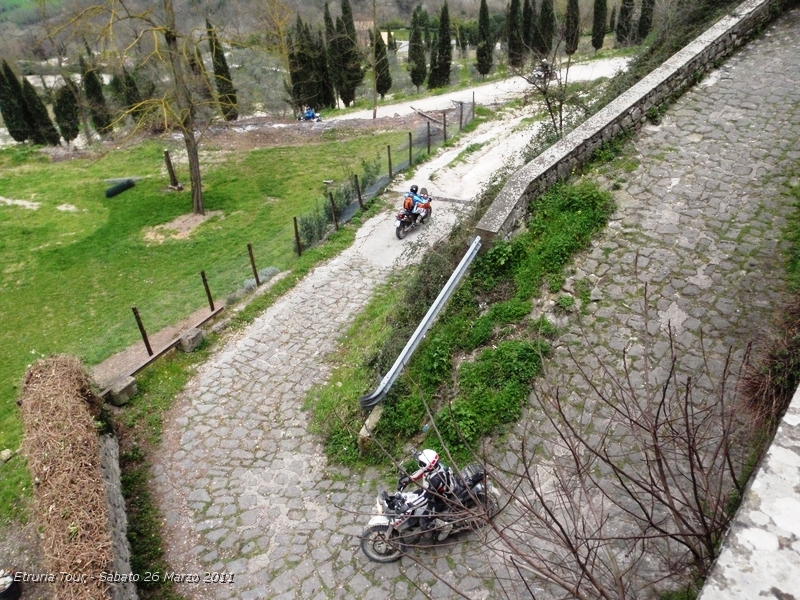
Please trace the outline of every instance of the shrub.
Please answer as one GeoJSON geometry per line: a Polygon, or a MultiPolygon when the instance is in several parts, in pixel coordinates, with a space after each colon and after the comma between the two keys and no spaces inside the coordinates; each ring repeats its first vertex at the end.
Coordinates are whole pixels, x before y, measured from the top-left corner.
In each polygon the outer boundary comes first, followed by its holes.
{"type": "MultiPolygon", "coordinates": [[[[546,342],[533,342],[518,340],[509,340],[499,343],[496,348],[485,349],[474,362],[464,363],[459,374],[460,394],[451,404],[438,412],[435,421],[443,441],[454,454],[462,453],[474,446],[480,436],[488,434],[501,425],[512,422],[519,418],[522,405],[528,395],[531,383],[541,370],[541,359],[550,350],[546,342]]],[[[435,444],[434,433],[429,433],[426,443],[435,444]]]]}

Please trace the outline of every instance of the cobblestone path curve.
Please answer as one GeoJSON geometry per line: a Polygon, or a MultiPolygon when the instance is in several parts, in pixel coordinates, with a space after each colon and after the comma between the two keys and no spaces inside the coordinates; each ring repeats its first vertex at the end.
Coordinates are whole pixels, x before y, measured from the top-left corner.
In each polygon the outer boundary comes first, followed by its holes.
{"type": "MultiPolygon", "coordinates": [[[[316,438],[307,433],[307,417],[300,406],[307,389],[329,375],[322,358],[334,348],[347,320],[365,304],[375,286],[387,276],[396,260],[385,215],[383,227],[374,234],[388,238],[383,251],[365,250],[362,242],[314,272],[214,356],[194,378],[165,422],[165,442],[153,468],[169,543],[168,560],[177,573],[229,572],[235,576],[233,584],[183,587],[191,598],[248,598],[277,599],[458,597],[449,588],[412,562],[378,565],[367,562],[357,546],[364,519],[353,513],[371,506],[375,492],[370,476],[327,465],[316,438]]],[[[587,253],[576,261],[574,279],[589,278],[595,284],[588,331],[594,346],[611,355],[636,346],[643,326],[655,333],[671,322],[683,347],[696,348],[701,327],[708,347],[718,358],[730,346],[741,348],[767,323],[773,306],[780,301],[780,229],[791,207],[781,188],[787,176],[797,185],[800,164],[800,10],[792,10],[673,105],[660,125],[647,127],[632,141],[641,163],[614,194],[619,207],[610,226],[587,253]],[[635,307],[647,281],[655,309],[652,321],[645,324],[635,307]]],[[[472,598],[496,598],[491,562],[475,543],[468,542],[426,554],[425,562],[472,598]]],[[[547,369],[570,382],[570,361],[557,351],[547,369]]],[[[374,232],[370,223],[359,232],[360,240],[374,232]]],[[[577,328],[562,341],[581,340],[577,328]]]]}

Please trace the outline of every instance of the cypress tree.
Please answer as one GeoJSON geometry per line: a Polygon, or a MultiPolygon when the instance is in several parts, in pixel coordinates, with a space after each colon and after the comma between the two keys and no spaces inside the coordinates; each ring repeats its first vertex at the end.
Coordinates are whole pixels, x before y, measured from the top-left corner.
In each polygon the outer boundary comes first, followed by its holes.
{"type": "Polygon", "coordinates": [[[640,17],[638,24],[638,40],[644,40],[648,35],[652,27],[653,12],[654,6],[654,0],[642,0],[642,3],[640,17]]]}
{"type": "Polygon", "coordinates": [[[341,8],[343,24],[344,24],[347,35],[353,44],[357,45],[357,37],[352,10],[349,0],[342,0],[342,4],[341,8]]]}
{"type": "Polygon", "coordinates": [[[124,96],[126,108],[130,111],[135,120],[140,120],[144,115],[146,111],[142,103],[142,97],[134,78],[123,66],[122,77],[124,96]]]}
{"type": "Polygon", "coordinates": [[[80,115],[77,100],[78,91],[70,80],[66,78],[65,85],[59,88],[55,93],[54,113],[56,122],[63,138],[68,144],[78,136],[79,130],[80,115]]]}
{"type": "Polygon", "coordinates": [[[102,84],[96,72],[86,64],[82,57],[78,57],[82,75],[84,92],[86,96],[92,123],[97,132],[103,135],[107,135],[111,133],[112,129],[112,121],[109,109],[108,110],[102,88],[102,84]]]}
{"type": "Polygon", "coordinates": [[[46,107],[41,98],[32,85],[27,79],[23,77],[22,82],[23,97],[26,103],[26,109],[30,117],[30,122],[32,129],[32,133],[31,137],[35,144],[56,146],[60,145],[60,135],[53,124],[46,107]]]}
{"type": "Polygon", "coordinates": [[[18,142],[23,142],[31,137],[31,128],[25,112],[25,105],[22,93],[22,88],[15,74],[7,62],[3,59],[2,76],[0,80],[0,107],[7,130],[13,139],[18,142]]]}
{"type": "Polygon", "coordinates": [[[506,26],[507,30],[508,57],[510,66],[514,68],[520,68],[524,61],[524,40],[522,32],[522,21],[520,11],[520,0],[511,0],[508,15],[506,26]]]}
{"type": "Polygon", "coordinates": [[[438,34],[436,60],[435,70],[433,64],[431,67],[431,77],[436,71],[435,85],[431,85],[429,76],[429,87],[447,87],[450,83],[450,69],[452,61],[452,51],[449,14],[448,6],[446,0],[440,14],[438,34]]]}
{"type": "Polygon", "coordinates": [[[531,36],[531,46],[532,50],[537,57],[542,58],[547,54],[542,30],[541,28],[542,24],[541,19],[541,12],[535,16],[533,23],[533,28],[531,36]]]}
{"type": "Polygon", "coordinates": [[[555,26],[556,26],[553,0],[542,0],[541,10],[539,16],[539,33],[541,37],[541,46],[538,53],[543,57],[548,55],[552,49],[553,37],[555,33],[555,26]]]}
{"type": "Polygon", "coordinates": [[[622,0],[616,28],[616,41],[624,46],[630,42],[630,38],[633,12],[634,8],[634,0],[622,0]]]}
{"type": "Polygon", "coordinates": [[[484,76],[490,72],[493,62],[493,54],[494,44],[491,37],[488,7],[485,0],[481,0],[478,24],[478,38],[476,54],[476,66],[479,73],[484,76]]]}
{"type": "Polygon", "coordinates": [[[327,53],[329,76],[334,89],[334,103],[335,105],[336,95],[341,95],[342,80],[341,65],[342,62],[340,49],[341,45],[334,22],[331,16],[328,3],[326,2],[324,8],[324,16],[325,34],[327,49],[327,53]]]}
{"type": "Polygon", "coordinates": [[[615,4],[612,8],[611,14],[610,18],[608,31],[610,32],[614,32],[616,28],[616,18],[617,12],[616,14],[617,8],[615,4]]]}
{"type": "Polygon", "coordinates": [[[387,48],[379,31],[376,38],[375,52],[377,76],[376,83],[376,89],[382,100],[391,87],[392,83],[387,52],[387,48]]]}
{"type": "Polygon", "coordinates": [[[355,100],[356,90],[363,80],[364,74],[362,67],[362,60],[360,51],[358,47],[357,39],[352,11],[348,0],[342,0],[342,16],[337,21],[337,32],[340,37],[342,46],[341,50],[342,88],[339,93],[346,107],[355,100]]]}
{"type": "Polygon", "coordinates": [[[597,51],[602,48],[606,31],[607,0],[595,0],[594,3],[592,37],[592,45],[596,52],[597,51]]]}
{"type": "Polygon", "coordinates": [[[423,22],[422,22],[424,30],[424,46],[426,52],[430,52],[432,48],[432,38],[430,30],[430,24],[427,18],[427,13],[425,13],[425,17],[423,22]]]}
{"type": "Polygon", "coordinates": [[[287,33],[287,49],[288,75],[289,73],[288,82],[284,79],[284,85],[290,97],[290,103],[294,109],[302,110],[305,104],[302,95],[300,87],[300,78],[303,71],[300,63],[299,40],[299,33],[296,26],[294,31],[287,33]]]}
{"type": "Polygon", "coordinates": [[[296,26],[291,37],[289,62],[290,66],[291,94],[295,106],[301,110],[307,106],[314,108],[320,106],[320,83],[316,57],[317,52],[316,43],[309,27],[302,20],[297,14],[296,26]]]}
{"type": "Polygon", "coordinates": [[[532,46],[534,26],[534,12],[531,0],[524,0],[522,15],[522,31],[523,43],[526,54],[531,50],[532,46]]]}
{"type": "Polygon", "coordinates": [[[427,73],[425,50],[422,38],[420,19],[419,12],[415,9],[412,13],[411,28],[408,55],[408,68],[412,82],[417,88],[417,92],[419,92],[419,87],[424,83],[427,73]]]}
{"type": "Polygon", "coordinates": [[[318,102],[318,107],[334,108],[336,103],[335,90],[329,70],[329,62],[322,32],[318,30],[316,45],[316,69],[319,81],[318,102]]]}
{"type": "Polygon", "coordinates": [[[217,91],[217,97],[219,106],[225,120],[232,121],[238,119],[238,105],[236,91],[233,85],[231,74],[225,56],[223,47],[219,42],[214,29],[207,18],[206,25],[209,44],[217,91]]]}
{"type": "Polygon", "coordinates": [[[578,0],[568,0],[565,24],[565,51],[567,55],[571,55],[575,53],[577,49],[580,37],[580,28],[579,21],[580,21],[578,0]]]}
{"type": "Polygon", "coordinates": [[[124,92],[122,79],[118,73],[114,73],[108,85],[108,88],[113,98],[119,106],[124,108],[125,105],[124,100],[124,92]]]}
{"type": "Polygon", "coordinates": [[[433,89],[437,87],[442,87],[439,83],[439,78],[440,73],[437,67],[438,59],[438,48],[432,44],[430,55],[430,63],[427,88],[429,89],[433,89]]]}

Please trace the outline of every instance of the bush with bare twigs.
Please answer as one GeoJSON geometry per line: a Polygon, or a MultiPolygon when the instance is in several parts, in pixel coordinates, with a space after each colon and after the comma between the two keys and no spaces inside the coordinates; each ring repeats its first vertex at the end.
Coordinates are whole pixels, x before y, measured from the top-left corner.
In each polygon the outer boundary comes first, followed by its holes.
{"type": "Polygon", "coordinates": [[[743,387],[750,408],[757,416],[768,432],[774,433],[800,382],[800,301],[796,300],[787,306],[778,318],[774,333],[768,341],[759,345],[756,360],[746,374],[743,387]]]}
{"type": "Polygon", "coordinates": [[[58,598],[63,599],[90,600],[110,598],[108,584],[99,580],[100,573],[112,571],[112,545],[105,494],[100,468],[99,439],[95,420],[99,414],[101,400],[92,392],[88,375],[78,359],[70,356],[56,356],[44,359],[31,366],[26,374],[20,403],[25,432],[22,449],[29,463],[34,482],[34,517],[42,533],[42,547],[49,572],[85,576],[85,584],[59,584],[58,598]]]}
{"type": "MultiPolygon", "coordinates": [[[[656,595],[668,588],[697,591],[720,550],[720,545],[758,460],[764,440],[743,400],[741,382],[749,361],[749,352],[733,360],[731,352],[722,365],[703,354],[689,373],[683,361],[690,351],[676,347],[672,330],[664,341],[644,332],[635,362],[624,352],[618,360],[590,349],[592,369],[570,351],[570,361],[579,375],[575,381],[563,382],[548,376],[535,386],[524,430],[513,432],[505,439],[502,452],[478,457],[501,492],[503,510],[499,517],[484,523],[489,531],[483,543],[495,559],[489,559],[506,597],[566,595],[570,598],[623,600],[656,595]],[[669,349],[664,356],[658,348],[666,341],[669,349]]],[[[642,305],[644,322],[649,322],[646,285],[642,305]]]]}

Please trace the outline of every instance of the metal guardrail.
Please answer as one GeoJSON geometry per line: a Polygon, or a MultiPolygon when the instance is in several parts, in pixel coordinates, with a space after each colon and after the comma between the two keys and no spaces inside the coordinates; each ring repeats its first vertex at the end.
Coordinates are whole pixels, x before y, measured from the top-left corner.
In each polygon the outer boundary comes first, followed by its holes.
{"type": "Polygon", "coordinates": [[[383,400],[403,369],[410,359],[413,353],[439,314],[459,283],[466,273],[468,268],[476,256],[481,246],[481,238],[476,236],[466,253],[433,303],[391,368],[381,381],[378,387],[370,393],[359,398],[359,402],[362,409],[371,408],[383,400]]]}

